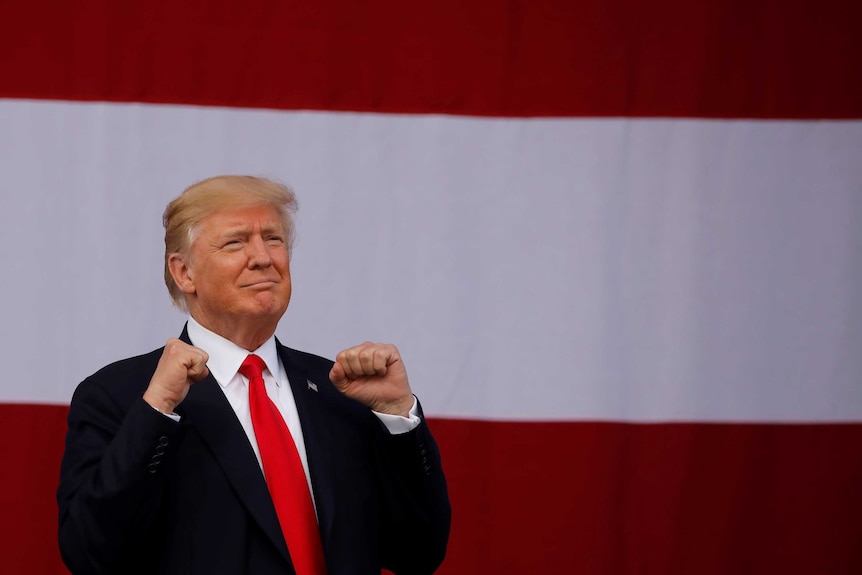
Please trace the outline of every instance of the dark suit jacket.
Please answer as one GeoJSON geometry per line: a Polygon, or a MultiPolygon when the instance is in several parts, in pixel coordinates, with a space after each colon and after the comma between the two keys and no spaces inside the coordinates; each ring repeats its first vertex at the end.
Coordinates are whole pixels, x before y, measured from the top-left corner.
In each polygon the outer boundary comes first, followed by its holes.
{"type": "MultiPolygon", "coordinates": [[[[247,438],[225,396],[211,375],[194,385],[176,412],[182,416],[179,424],[155,411],[141,399],[161,355],[162,349],[112,364],[81,382],[73,397],[68,418],[68,431],[58,491],[60,552],[73,574],[290,574],[294,571],[262,473],[247,438]]],[[[401,574],[433,573],[445,554],[450,522],[450,507],[438,449],[424,420],[416,430],[402,435],[390,435],[371,411],[339,393],[327,378],[332,362],[323,358],[277,345],[292,388],[304,435],[322,539],[329,575],[379,575],[381,566],[401,574]]]]}

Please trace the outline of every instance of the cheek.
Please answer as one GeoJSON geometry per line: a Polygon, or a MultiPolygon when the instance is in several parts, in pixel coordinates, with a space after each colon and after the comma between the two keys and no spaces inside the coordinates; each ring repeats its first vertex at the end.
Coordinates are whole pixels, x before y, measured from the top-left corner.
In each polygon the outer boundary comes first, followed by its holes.
{"type": "Polygon", "coordinates": [[[278,255],[273,257],[273,261],[280,272],[285,278],[289,279],[290,273],[290,265],[289,256],[285,253],[279,253],[278,255]]]}
{"type": "Polygon", "coordinates": [[[289,262],[285,262],[284,267],[283,265],[281,273],[283,288],[283,292],[289,300],[292,292],[292,283],[289,266],[289,262]]]}
{"type": "Polygon", "coordinates": [[[201,280],[209,285],[210,290],[217,292],[229,290],[232,285],[236,283],[238,277],[242,274],[244,267],[241,263],[237,263],[228,261],[221,261],[217,262],[210,262],[206,268],[197,271],[201,280]]]}

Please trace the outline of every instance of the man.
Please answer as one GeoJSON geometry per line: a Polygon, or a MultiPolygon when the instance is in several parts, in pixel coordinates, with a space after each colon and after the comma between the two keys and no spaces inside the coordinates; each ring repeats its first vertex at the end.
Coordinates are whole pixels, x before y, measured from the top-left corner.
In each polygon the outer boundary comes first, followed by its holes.
{"type": "Polygon", "coordinates": [[[448,539],[450,508],[438,451],[410,388],[404,365],[395,346],[367,342],[339,353],[335,362],[282,346],[273,335],[291,296],[290,260],[296,199],[287,188],[261,178],[225,175],[193,184],[168,206],[165,213],[165,279],[174,302],[191,315],[179,339],[169,340],[164,348],[107,366],[80,384],[71,402],[66,443],[58,491],[60,551],[72,574],[291,574],[308,575],[379,574],[382,567],[400,574],[432,573],[442,561],[448,539]]]}

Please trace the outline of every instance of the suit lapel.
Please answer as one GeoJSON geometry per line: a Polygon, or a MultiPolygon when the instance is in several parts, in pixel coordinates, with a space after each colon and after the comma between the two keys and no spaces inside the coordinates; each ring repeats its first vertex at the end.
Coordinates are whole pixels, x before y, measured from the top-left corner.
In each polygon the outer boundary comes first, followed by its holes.
{"type": "MultiPolygon", "coordinates": [[[[227,399],[212,375],[208,375],[205,379],[191,386],[188,395],[176,411],[182,416],[182,424],[194,427],[212,452],[245,507],[284,556],[290,562],[289,554],[263,474],[246,435],[227,399]]],[[[179,339],[191,343],[185,328],[179,339]]]]}
{"type": "Polygon", "coordinates": [[[278,352],[285,368],[295,401],[302,429],[318,518],[324,550],[333,525],[336,498],[333,483],[321,480],[330,475],[333,465],[332,458],[336,455],[327,447],[329,431],[326,426],[327,415],[324,411],[324,403],[321,382],[312,381],[301,363],[290,350],[277,342],[278,352]]]}

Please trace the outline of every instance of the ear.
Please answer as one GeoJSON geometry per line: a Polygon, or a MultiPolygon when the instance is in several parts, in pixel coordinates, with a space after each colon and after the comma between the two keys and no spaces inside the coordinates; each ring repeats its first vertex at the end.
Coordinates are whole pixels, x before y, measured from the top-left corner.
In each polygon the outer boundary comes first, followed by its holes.
{"type": "Polygon", "coordinates": [[[171,253],[168,259],[168,264],[169,270],[175,282],[181,291],[187,294],[194,294],[196,291],[194,283],[194,274],[187,260],[188,258],[179,253],[171,253]]]}

